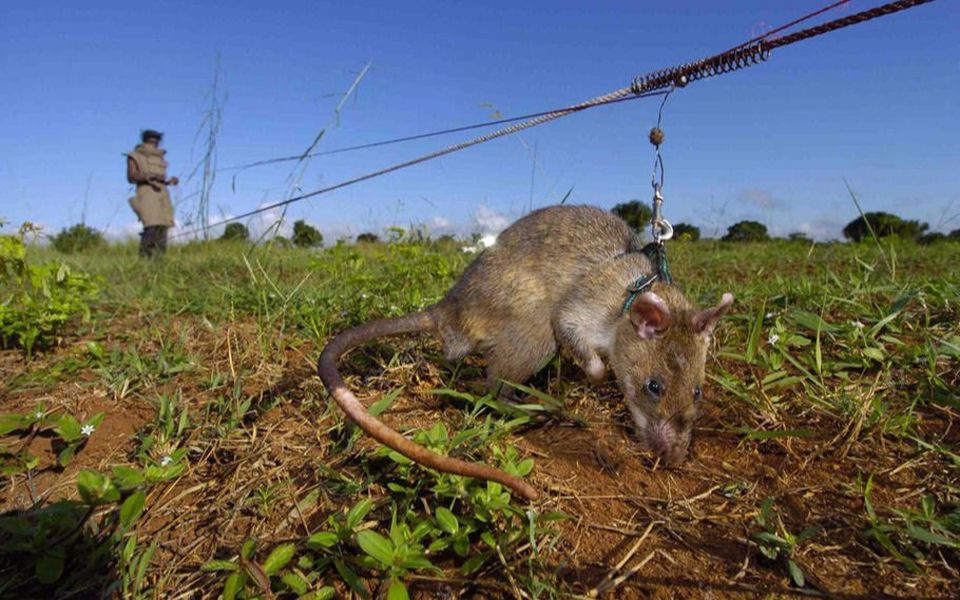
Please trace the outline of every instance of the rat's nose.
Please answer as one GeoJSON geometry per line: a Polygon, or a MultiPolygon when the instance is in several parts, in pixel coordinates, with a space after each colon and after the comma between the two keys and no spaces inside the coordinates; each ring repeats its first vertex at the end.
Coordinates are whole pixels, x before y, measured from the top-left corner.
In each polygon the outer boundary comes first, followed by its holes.
{"type": "Polygon", "coordinates": [[[662,464],[666,466],[674,466],[683,462],[686,452],[686,448],[679,447],[680,441],[680,437],[672,426],[666,422],[656,422],[648,429],[647,436],[647,441],[650,448],[657,456],[662,464]]]}

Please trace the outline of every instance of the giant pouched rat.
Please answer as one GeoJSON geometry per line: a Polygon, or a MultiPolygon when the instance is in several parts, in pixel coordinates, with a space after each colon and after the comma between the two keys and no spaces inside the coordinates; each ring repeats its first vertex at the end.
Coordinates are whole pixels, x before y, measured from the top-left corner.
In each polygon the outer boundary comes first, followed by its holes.
{"type": "Polygon", "coordinates": [[[442,337],[446,356],[455,361],[476,350],[487,358],[487,386],[493,388],[501,381],[524,382],[563,346],[593,380],[602,379],[608,362],[615,375],[642,440],[667,464],[679,463],[686,455],[700,394],[711,331],[734,300],[728,292],[716,307],[697,312],[675,286],[658,281],[641,293],[631,295],[630,286],[653,271],[650,259],[640,251],[643,243],[624,221],[607,211],[591,206],[565,206],[541,208],[516,221],[473,261],[443,299],[421,312],[375,321],[339,333],[325,346],[318,363],[318,372],[329,392],[351,420],[375,439],[420,464],[444,472],[500,482],[531,501],[538,496],[536,490],[521,479],[491,467],[439,455],[407,439],[368,413],[345,385],[335,366],[343,352],[380,336],[435,330],[442,337]]]}

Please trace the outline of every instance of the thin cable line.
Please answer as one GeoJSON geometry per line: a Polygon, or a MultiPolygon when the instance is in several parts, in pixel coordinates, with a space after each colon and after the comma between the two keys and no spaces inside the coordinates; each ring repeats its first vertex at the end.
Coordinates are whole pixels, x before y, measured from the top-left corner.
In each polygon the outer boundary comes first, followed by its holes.
{"type": "MultiPolygon", "coordinates": [[[[418,140],[493,126],[525,120],[568,109],[560,108],[508,118],[501,119],[418,134],[334,149],[301,155],[266,159],[241,165],[220,168],[218,171],[242,170],[254,167],[312,157],[330,155],[418,140]]],[[[611,104],[638,99],[645,96],[629,96],[608,101],[602,104],[611,104]]]]}

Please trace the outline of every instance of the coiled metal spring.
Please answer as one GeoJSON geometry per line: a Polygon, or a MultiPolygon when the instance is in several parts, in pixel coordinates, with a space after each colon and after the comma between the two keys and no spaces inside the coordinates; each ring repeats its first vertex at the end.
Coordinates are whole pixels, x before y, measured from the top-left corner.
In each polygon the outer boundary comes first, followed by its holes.
{"type": "Polygon", "coordinates": [[[736,48],[722,54],[706,59],[666,69],[634,78],[630,87],[632,92],[637,95],[648,92],[671,87],[683,87],[693,81],[727,73],[749,67],[765,61],[769,58],[769,49],[761,39],[753,44],[736,48]]]}

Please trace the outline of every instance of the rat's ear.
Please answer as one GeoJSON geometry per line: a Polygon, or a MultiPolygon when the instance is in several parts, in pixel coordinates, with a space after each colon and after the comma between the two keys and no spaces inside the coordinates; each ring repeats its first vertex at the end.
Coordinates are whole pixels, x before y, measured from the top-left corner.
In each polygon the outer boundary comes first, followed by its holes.
{"type": "Polygon", "coordinates": [[[662,298],[652,292],[645,292],[636,298],[630,307],[629,318],[641,339],[650,339],[666,331],[670,323],[670,312],[662,298]]]}
{"type": "Polygon", "coordinates": [[[700,333],[710,334],[719,320],[727,311],[734,301],[734,296],[730,293],[724,293],[719,304],[715,306],[699,312],[693,317],[693,322],[694,330],[700,333]]]}

